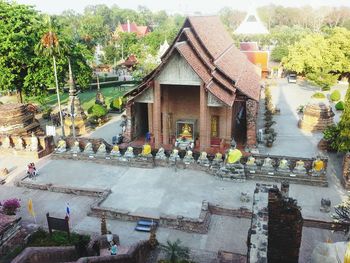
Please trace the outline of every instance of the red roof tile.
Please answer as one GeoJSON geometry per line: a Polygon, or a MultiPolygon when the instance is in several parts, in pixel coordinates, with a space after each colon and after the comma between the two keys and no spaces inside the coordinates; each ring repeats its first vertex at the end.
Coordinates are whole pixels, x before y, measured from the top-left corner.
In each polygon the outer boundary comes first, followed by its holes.
{"type": "MultiPolygon", "coordinates": [[[[203,17],[189,17],[185,22],[183,27],[166,53],[163,55],[161,64],[150,74],[146,76],[143,83],[137,89],[137,93],[150,86],[147,85],[161,70],[176,48],[202,79],[205,84],[207,89],[225,103],[232,106],[235,96],[236,89],[248,97],[257,101],[260,96],[260,77],[256,72],[255,67],[247,58],[244,54],[235,47],[232,39],[226,30],[218,17],[211,16],[203,17]],[[176,44],[184,41],[188,43],[176,44]],[[212,79],[216,81],[209,81],[212,79]]],[[[136,93],[131,90],[127,95],[136,93]]]]}
{"type": "Polygon", "coordinates": [[[206,68],[195,53],[191,48],[186,42],[181,42],[176,44],[176,48],[179,52],[182,55],[192,68],[203,81],[206,84],[208,84],[212,78],[210,74],[208,72],[206,68]]]}

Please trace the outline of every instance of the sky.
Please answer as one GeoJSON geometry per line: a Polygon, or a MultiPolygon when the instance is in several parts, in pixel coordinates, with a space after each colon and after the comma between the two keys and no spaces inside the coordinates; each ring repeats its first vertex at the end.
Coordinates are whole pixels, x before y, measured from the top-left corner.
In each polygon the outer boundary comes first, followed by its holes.
{"type": "Polygon", "coordinates": [[[49,14],[60,14],[63,10],[72,9],[82,14],[85,6],[89,5],[106,4],[107,6],[116,5],[122,8],[127,8],[136,9],[140,5],[145,6],[152,10],[152,11],[165,10],[170,13],[178,12],[184,14],[192,14],[199,11],[202,14],[216,14],[221,8],[226,7],[247,11],[253,6],[260,6],[272,3],[277,5],[290,6],[300,6],[309,5],[314,7],[327,6],[350,6],[350,0],[271,0],[194,0],[115,0],[17,0],[18,3],[25,4],[34,5],[36,9],[49,14]]]}

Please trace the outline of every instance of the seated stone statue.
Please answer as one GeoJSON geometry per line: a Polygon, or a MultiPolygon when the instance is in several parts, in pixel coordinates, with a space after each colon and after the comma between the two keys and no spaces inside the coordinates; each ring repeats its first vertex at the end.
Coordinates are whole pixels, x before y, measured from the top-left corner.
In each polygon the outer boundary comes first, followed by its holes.
{"type": "Polygon", "coordinates": [[[155,157],[155,159],[164,160],[167,158],[165,154],[165,152],[164,148],[161,147],[161,149],[160,147],[155,157]]]}
{"type": "Polygon", "coordinates": [[[284,158],[280,160],[279,165],[277,169],[279,171],[284,172],[288,172],[290,171],[289,164],[288,160],[287,160],[284,158]]]}
{"type": "Polygon", "coordinates": [[[10,137],[8,136],[7,135],[3,141],[2,140],[1,148],[8,149],[10,149],[12,147],[10,137]]]}
{"type": "Polygon", "coordinates": [[[106,156],[107,151],[106,150],[106,145],[103,143],[102,142],[97,150],[96,155],[100,156],[104,156],[102,157],[106,156]]]}
{"type": "Polygon", "coordinates": [[[302,160],[298,160],[300,161],[297,161],[294,169],[293,172],[301,174],[306,174],[306,171],[305,164],[302,160]]]}
{"type": "Polygon", "coordinates": [[[180,155],[179,157],[178,151],[177,149],[173,149],[173,150],[169,158],[170,161],[180,160],[180,155]]]}
{"type": "Polygon", "coordinates": [[[24,150],[25,148],[24,144],[25,145],[24,141],[22,137],[18,137],[15,145],[15,149],[18,150],[24,150]]]}
{"type": "Polygon", "coordinates": [[[214,169],[220,168],[222,163],[223,163],[222,154],[218,152],[219,153],[216,153],[211,165],[211,168],[214,169]]]}
{"type": "Polygon", "coordinates": [[[134,158],[135,156],[133,151],[133,147],[129,146],[127,149],[127,150],[124,155],[125,158],[134,158]]]}
{"type": "Polygon", "coordinates": [[[261,168],[264,171],[274,171],[273,162],[273,161],[270,157],[266,157],[264,160],[263,164],[261,168]]]}
{"type": "Polygon", "coordinates": [[[247,166],[256,166],[256,161],[255,163],[256,159],[252,156],[249,156],[246,163],[247,166]]]}
{"type": "Polygon", "coordinates": [[[83,153],[90,156],[91,155],[95,154],[94,153],[93,149],[92,144],[91,142],[87,142],[87,144],[85,145],[83,153]]]}
{"type": "Polygon", "coordinates": [[[183,160],[185,164],[189,164],[194,162],[193,153],[191,150],[188,150],[186,153],[186,154],[183,159],[183,160]]]}
{"type": "Polygon", "coordinates": [[[228,152],[226,158],[226,164],[232,164],[239,163],[240,159],[241,159],[242,155],[241,151],[237,149],[232,149],[231,147],[228,152]]]}
{"type": "Polygon", "coordinates": [[[258,168],[257,163],[256,165],[256,160],[253,156],[249,156],[245,165],[246,165],[246,166],[249,171],[250,172],[255,173],[255,172],[258,168]]]}
{"type": "Polygon", "coordinates": [[[316,160],[313,161],[312,168],[311,172],[313,176],[319,176],[323,174],[325,170],[325,166],[324,161],[323,162],[319,156],[317,156],[316,160]]]}
{"type": "Polygon", "coordinates": [[[148,144],[144,144],[142,150],[142,151],[140,155],[142,157],[152,157],[151,150],[152,150],[150,145],[148,144]]]}
{"type": "Polygon", "coordinates": [[[67,148],[66,150],[67,147],[66,142],[62,137],[58,142],[58,143],[56,151],[57,153],[61,153],[66,152],[67,148]]]}
{"type": "Polygon", "coordinates": [[[197,161],[197,163],[201,165],[208,166],[210,165],[209,158],[208,160],[207,153],[205,152],[201,152],[201,153],[197,161]]]}
{"type": "Polygon", "coordinates": [[[29,150],[35,152],[39,150],[39,144],[38,139],[34,133],[32,131],[30,146],[29,144],[30,148],[29,150]]]}
{"type": "Polygon", "coordinates": [[[110,153],[111,156],[114,157],[121,157],[121,153],[120,152],[119,147],[118,145],[114,145],[110,153]]]}
{"type": "Polygon", "coordinates": [[[79,141],[76,140],[73,145],[71,149],[71,153],[75,154],[80,153],[80,150],[79,141]]]}

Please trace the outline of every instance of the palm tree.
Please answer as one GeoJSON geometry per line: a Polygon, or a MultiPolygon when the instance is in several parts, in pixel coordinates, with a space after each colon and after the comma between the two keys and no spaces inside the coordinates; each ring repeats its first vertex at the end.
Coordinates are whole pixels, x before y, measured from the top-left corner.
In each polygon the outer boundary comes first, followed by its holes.
{"type": "Polygon", "coordinates": [[[37,44],[36,49],[37,54],[46,56],[47,57],[52,57],[53,60],[54,72],[56,86],[56,90],[60,119],[62,132],[62,136],[65,136],[63,124],[63,118],[61,108],[59,89],[57,74],[56,60],[56,56],[60,54],[60,45],[59,40],[57,35],[53,30],[50,17],[48,15],[48,30],[41,38],[39,43],[37,44]]]}
{"type": "Polygon", "coordinates": [[[168,240],[166,244],[165,245],[163,244],[160,245],[161,249],[165,252],[167,259],[169,262],[170,263],[175,263],[186,262],[186,260],[189,260],[189,248],[182,246],[181,247],[181,242],[178,238],[175,242],[172,242],[168,240]]]}

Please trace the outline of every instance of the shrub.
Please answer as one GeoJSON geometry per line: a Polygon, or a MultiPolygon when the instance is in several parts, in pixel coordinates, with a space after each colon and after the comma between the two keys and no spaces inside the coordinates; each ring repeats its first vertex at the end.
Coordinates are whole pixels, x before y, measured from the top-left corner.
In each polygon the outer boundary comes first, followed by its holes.
{"type": "Polygon", "coordinates": [[[104,117],[108,112],[106,108],[101,105],[97,104],[95,104],[88,109],[88,113],[93,116],[99,118],[104,117]]]}
{"type": "Polygon", "coordinates": [[[330,146],[333,150],[337,150],[338,146],[338,144],[336,140],[340,133],[339,127],[336,125],[330,125],[332,126],[328,126],[323,132],[323,139],[328,142],[330,146]]]}
{"type": "Polygon", "coordinates": [[[345,107],[345,103],[342,101],[338,101],[340,102],[337,102],[335,106],[336,110],[340,110],[343,111],[345,107]]]}
{"type": "Polygon", "coordinates": [[[118,97],[118,98],[113,99],[110,105],[111,110],[112,109],[119,110],[122,108],[123,104],[123,102],[122,97],[118,97]]]}
{"type": "Polygon", "coordinates": [[[330,98],[333,102],[338,101],[341,99],[341,95],[339,91],[340,90],[335,90],[331,93],[330,98]]]}
{"type": "Polygon", "coordinates": [[[321,99],[326,98],[325,94],[320,92],[317,92],[313,94],[312,97],[313,98],[317,99],[321,99]]]}
{"type": "Polygon", "coordinates": [[[18,208],[20,208],[20,200],[16,198],[12,198],[14,199],[9,199],[4,201],[2,205],[3,209],[3,212],[7,215],[15,215],[18,208]]]}

